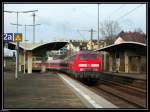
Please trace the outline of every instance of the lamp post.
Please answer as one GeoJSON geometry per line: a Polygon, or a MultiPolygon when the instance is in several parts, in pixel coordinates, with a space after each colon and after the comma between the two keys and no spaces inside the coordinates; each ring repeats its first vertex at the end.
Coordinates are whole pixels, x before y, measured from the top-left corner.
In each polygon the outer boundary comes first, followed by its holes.
{"type": "Polygon", "coordinates": [[[24,75],[26,72],[25,73],[26,66],[26,42],[30,40],[24,40],[25,42],[24,55],[24,75]]]}
{"type": "MultiPolygon", "coordinates": [[[[16,53],[17,51],[16,56],[16,69],[15,78],[18,79],[19,67],[19,42],[17,42],[16,47],[16,53]]],[[[39,10],[33,10],[31,11],[5,11],[3,12],[12,13],[16,13],[17,15],[17,24],[16,26],[17,30],[17,34],[18,32],[18,28],[19,24],[18,23],[18,19],[19,13],[24,13],[35,12],[39,10]]]]}
{"type": "Polygon", "coordinates": [[[26,37],[26,23],[25,26],[25,38],[24,42],[25,42],[24,55],[24,75],[26,72],[25,73],[26,66],[26,40],[27,42],[26,37]]]}
{"type": "Polygon", "coordinates": [[[35,20],[36,15],[34,11],[32,15],[33,17],[33,25],[29,25],[32,26],[33,26],[33,45],[35,42],[35,26],[37,25],[41,25],[39,24],[34,24],[36,23],[35,20]]]}
{"type": "Polygon", "coordinates": [[[100,47],[99,44],[99,2],[98,4],[98,40],[97,45],[98,43],[98,49],[100,47]]]}

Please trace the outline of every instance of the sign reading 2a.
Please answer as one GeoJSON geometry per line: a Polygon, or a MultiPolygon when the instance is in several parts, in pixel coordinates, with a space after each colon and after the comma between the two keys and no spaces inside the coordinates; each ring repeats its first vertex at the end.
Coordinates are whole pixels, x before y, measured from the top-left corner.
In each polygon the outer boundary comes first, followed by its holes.
{"type": "Polygon", "coordinates": [[[13,40],[13,33],[4,33],[4,42],[12,42],[13,40]]]}

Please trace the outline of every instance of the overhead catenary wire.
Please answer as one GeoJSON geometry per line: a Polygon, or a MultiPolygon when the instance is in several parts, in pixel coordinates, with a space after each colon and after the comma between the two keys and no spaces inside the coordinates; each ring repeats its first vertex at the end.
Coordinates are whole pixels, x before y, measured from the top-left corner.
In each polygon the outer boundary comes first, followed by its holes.
{"type": "MultiPolygon", "coordinates": [[[[115,21],[119,21],[123,19],[130,14],[142,6],[144,5],[142,4],[141,4],[136,7],[132,9],[125,13],[121,16],[116,19],[115,20],[115,21]]],[[[123,9],[121,7],[122,5],[118,8],[118,10],[123,9]]],[[[109,18],[110,20],[110,15],[109,18]]],[[[129,25],[131,25],[130,23],[129,25]]]]}
{"type": "MultiPolygon", "coordinates": [[[[126,16],[127,16],[132,13],[132,12],[136,10],[142,6],[144,5],[142,4],[139,5],[126,13],[117,19],[115,20],[118,21],[122,21],[125,17],[126,16]]],[[[133,24],[134,26],[134,23],[129,21],[129,20],[126,22],[130,22],[129,26],[132,27],[133,24]]]]}
{"type": "Polygon", "coordinates": [[[109,14],[109,19],[112,15],[113,16],[118,13],[115,13],[119,11],[122,9],[126,6],[126,4],[122,4],[121,6],[109,14]]]}
{"type": "MultiPolygon", "coordinates": [[[[134,11],[142,6],[144,4],[141,4],[139,5],[133,9],[129,11],[123,15],[117,18],[116,21],[119,20],[128,15],[134,11]]],[[[126,6],[124,4],[122,5],[114,11],[113,11],[114,13],[112,14],[111,12],[111,15],[108,16],[109,19],[112,15],[114,15],[115,12],[116,15],[116,11],[117,11],[123,8],[123,6],[126,6]]]]}
{"type": "Polygon", "coordinates": [[[81,34],[79,30],[77,30],[77,31],[81,37],[85,40],[86,38],[81,34]]]}
{"type": "Polygon", "coordinates": [[[144,4],[141,4],[139,5],[133,9],[126,13],[120,17],[115,20],[117,21],[118,19],[118,21],[131,13],[142,6],[144,4]]]}

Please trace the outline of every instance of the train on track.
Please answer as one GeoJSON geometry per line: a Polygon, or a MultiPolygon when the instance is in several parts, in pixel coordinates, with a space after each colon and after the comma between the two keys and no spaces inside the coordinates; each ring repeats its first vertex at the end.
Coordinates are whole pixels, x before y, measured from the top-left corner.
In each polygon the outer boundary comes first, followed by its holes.
{"type": "MultiPolygon", "coordinates": [[[[44,63],[46,67],[47,70],[58,70],[62,72],[64,72],[70,75],[70,76],[80,80],[94,80],[92,79],[96,80],[98,79],[100,74],[102,70],[101,65],[101,59],[99,53],[97,53],[93,51],[80,51],[76,53],[67,57],[66,59],[62,60],[61,59],[57,60],[53,60],[47,61],[44,63]]],[[[43,66],[39,63],[41,62],[33,61],[33,68],[41,68],[38,66],[43,66]],[[34,66],[37,65],[36,67],[34,66]]]]}

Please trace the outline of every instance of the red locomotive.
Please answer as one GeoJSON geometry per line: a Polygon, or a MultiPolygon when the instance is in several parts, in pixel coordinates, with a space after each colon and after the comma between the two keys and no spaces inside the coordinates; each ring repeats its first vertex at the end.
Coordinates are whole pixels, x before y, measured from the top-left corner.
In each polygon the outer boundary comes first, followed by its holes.
{"type": "Polygon", "coordinates": [[[72,75],[76,78],[81,79],[95,79],[93,78],[97,79],[99,76],[100,71],[101,73],[101,64],[100,55],[97,53],[93,51],[80,51],[78,52],[74,55],[69,57],[68,61],[67,59],[68,67],[68,71],[72,73],[74,74],[72,75]]]}
{"type": "Polygon", "coordinates": [[[53,70],[57,70],[61,71],[66,72],[72,76],[78,79],[98,79],[99,77],[100,72],[102,71],[101,66],[101,62],[100,55],[97,53],[93,51],[80,51],[78,52],[73,55],[68,57],[64,60],[52,60],[48,61],[45,63],[46,67],[46,69],[53,70]]]}

